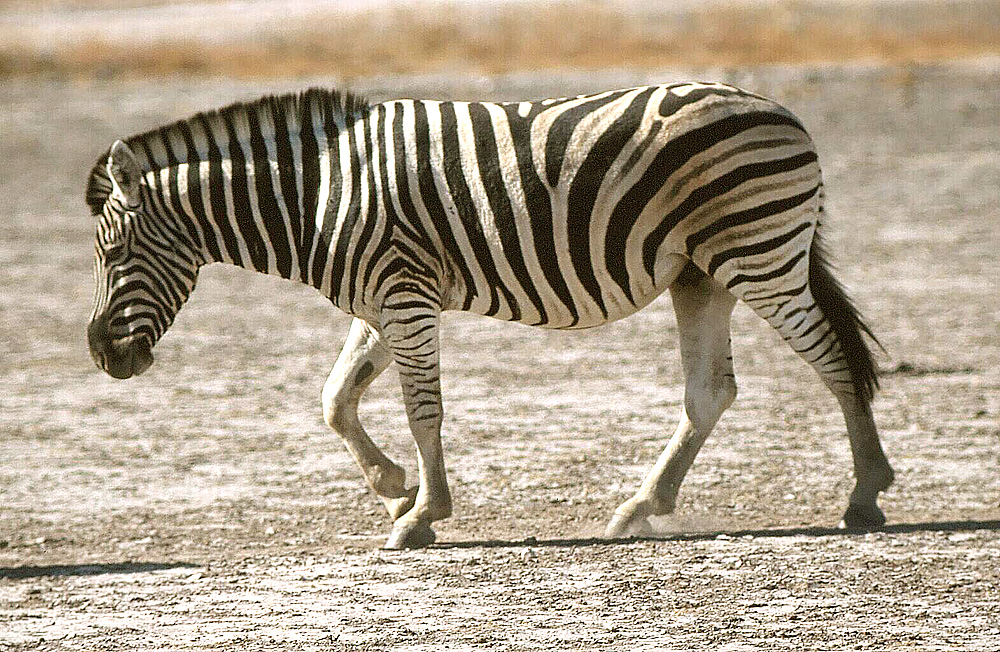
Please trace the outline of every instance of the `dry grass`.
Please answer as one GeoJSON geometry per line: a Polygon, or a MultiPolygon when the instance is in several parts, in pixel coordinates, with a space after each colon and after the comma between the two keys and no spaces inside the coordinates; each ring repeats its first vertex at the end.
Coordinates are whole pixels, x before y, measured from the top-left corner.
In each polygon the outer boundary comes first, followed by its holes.
{"type": "Polygon", "coordinates": [[[244,78],[331,75],[347,79],[382,74],[451,71],[498,73],[523,70],[730,65],[865,60],[885,62],[933,61],[1000,54],[1000,0],[984,0],[868,5],[802,1],[760,5],[711,5],[683,12],[652,8],[622,12],[609,2],[561,2],[534,4],[526,2],[483,7],[457,6],[445,2],[334,16],[315,15],[307,21],[287,21],[279,29],[221,41],[157,40],[131,44],[94,38],[41,51],[11,41],[0,46],[0,76],[38,76],[68,78],[182,75],[221,75],[244,78]]]}

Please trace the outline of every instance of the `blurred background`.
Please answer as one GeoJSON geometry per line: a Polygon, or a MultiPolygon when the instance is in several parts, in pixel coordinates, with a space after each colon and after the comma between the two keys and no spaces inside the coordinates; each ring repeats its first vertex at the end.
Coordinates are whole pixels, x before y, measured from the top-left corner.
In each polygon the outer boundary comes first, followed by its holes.
{"type": "Polygon", "coordinates": [[[0,0],[0,77],[109,78],[161,75],[224,75],[239,78],[333,76],[346,80],[376,75],[439,72],[505,73],[510,71],[723,65],[730,66],[834,61],[919,62],[1000,54],[1000,0],[546,0],[282,0],[159,1],[155,0],[0,0]]]}

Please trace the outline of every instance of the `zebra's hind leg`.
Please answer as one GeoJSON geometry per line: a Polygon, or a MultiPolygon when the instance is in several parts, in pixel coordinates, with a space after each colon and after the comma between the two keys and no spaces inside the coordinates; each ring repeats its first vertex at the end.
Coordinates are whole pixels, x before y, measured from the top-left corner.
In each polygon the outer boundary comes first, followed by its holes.
{"type": "Polygon", "coordinates": [[[815,358],[803,353],[836,397],[841,406],[851,446],[856,483],[840,526],[852,528],[870,528],[882,526],[887,520],[877,504],[878,495],[894,482],[894,472],[883,450],[871,410],[871,402],[877,383],[877,368],[864,335],[877,342],[857,310],[830,271],[822,241],[817,237],[810,252],[809,267],[809,291],[823,315],[824,321],[836,342],[815,358]]]}
{"type": "Polygon", "coordinates": [[[344,346],[332,371],[323,388],[322,397],[325,420],[341,437],[361,469],[369,485],[385,506],[393,521],[409,510],[413,505],[417,488],[405,489],[405,471],[386,456],[368,436],[358,419],[358,403],[365,390],[378,375],[386,369],[392,359],[391,353],[382,343],[377,332],[362,319],[354,319],[344,346]]]}
{"type": "Polygon", "coordinates": [[[872,354],[864,337],[871,334],[858,312],[830,271],[818,233],[809,251],[808,266],[800,263],[785,274],[782,287],[755,287],[754,283],[739,283],[734,291],[778,331],[786,342],[815,369],[841,405],[851,447],[856,481],[841,526],[855,528],[871,528],[883,525],[886,519],[876,502],[879,494],[891,485],[895,475],[884,453],[870,407],[873,392],[877,385],[877,370],[872,354]]]}
{"type": "Polygon", "coordinates": [[[679,488],[700,449],[723,412],[734,401],[737,391],[733,369],[730,340],[730,319],[736,299],[714,280],[689,264],[670,288],[678,326],[681,354],[686,383],[684,405],[680,421],[667,446],[635,495],[617,508],[605,534],[610,537],[650,534],[652,530],[647,517],[671,513],[674,509],[679,488]]]}
{"type": "Polygon", "coordinates": [[[893,483],[894,472],[883,451],[868,401],[852,392],[845,392],[834,390],[842,409],[847,427],[853,458],[856,483],[849,500],[849,505],[839,525],[843,528],[876,528],[884,525],[886,518],[877,504],[877,496],[893,483]]]}

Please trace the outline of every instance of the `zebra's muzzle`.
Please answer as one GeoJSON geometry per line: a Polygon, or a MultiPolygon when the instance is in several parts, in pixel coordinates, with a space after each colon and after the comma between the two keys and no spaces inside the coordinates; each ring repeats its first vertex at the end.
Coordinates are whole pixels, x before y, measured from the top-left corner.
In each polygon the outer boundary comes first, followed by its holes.
{"type": "Polygon", "coordinates": [[[149,338],[144,335],[132,335],[116,339],[111,338],[104,323],[96,320],[88,326],[88,342],[93,360],[97,366],[116,379],[125,379],[139,375],[148,369],[154,361],[149,338]]]}

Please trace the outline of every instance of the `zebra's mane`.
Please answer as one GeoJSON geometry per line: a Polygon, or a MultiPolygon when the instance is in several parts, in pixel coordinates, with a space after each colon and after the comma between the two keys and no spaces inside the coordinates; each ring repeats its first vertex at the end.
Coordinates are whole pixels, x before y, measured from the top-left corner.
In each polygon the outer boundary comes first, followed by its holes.
{"type": "MultiPolygon", "coordinates": [[[[156,171],[170,165],[163,143],[170,143],[175,162],[187,161],[187,149],[184,145],[184,133],[192,133],[191,126],[196,125],[193,133],[202,133],[202,125],[208,125],[216,133],[226,133],[227,126],[233,126],[238,137],[249,136],[251,123],[272,125],[281,115],[290,134],[295,134],[314,110],[318,110],[321,120],[334,122],[340,128],[347,127],[366,114],[370,106],[366,99],[351,93],[319,88],[311,88],[302,92],[265,96],[251,102],[237,102],[221,108],[196,114],[191,117],[124,139],[148,171],[156,171]]],[[[96,161],[90,173],[85,195],[86,201],[93,215],[99,215],[113,188],[106,168],[110,147],[96,161]]]]}

